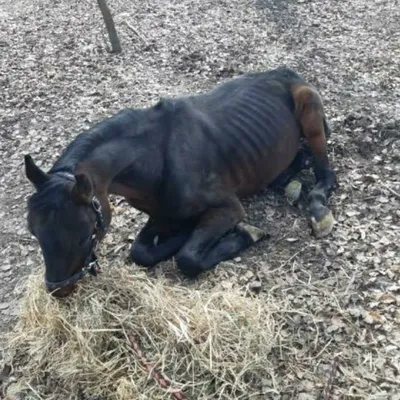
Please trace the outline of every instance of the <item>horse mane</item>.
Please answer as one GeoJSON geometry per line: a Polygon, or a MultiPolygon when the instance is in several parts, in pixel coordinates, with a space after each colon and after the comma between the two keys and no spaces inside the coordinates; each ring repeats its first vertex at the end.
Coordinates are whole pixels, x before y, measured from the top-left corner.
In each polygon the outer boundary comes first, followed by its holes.
{"type": "Polygon", "coordinates": [[[97,147],[101,144],[106,143],[111,140],[123,136],[126,130],[126,127],[130,127],[129,132],[132,133],[132,128],[138,121],[141,114],[140,110],[130,109],[125,109],[105,120],[99,122],[92,127],[76,136],[76,137],[73,141],[69,143],[52,167],[49,172],[52,173],[63,171],[73,173],[74,168],[77,163],[82,160],[97,147]]]}
{"type": "Polygon", "coordinates": [[[115,121],[110,122],[115,116],[107,120],[99,123],[93,127],[81,133],[71,142],[67,146],[48,172],[50,179],[37,188],[37,190],[28,200],[28,206],[30,210],[41,211],[52,211],[57,210],[64,206],[65,202],[65,194],[64,190],[66,186],[71,184],[66,178],[56,174],[62,171],[72,173],[77,162],[82,159],[101,143],[111,139],[110,131],[115,124],[115,121]]]}
{"type": "Polygon", "coordinates": [[[50,179],[41,186],[38,189],[28,200],[28,207],[37,211],[52,210],[56,210],[65,206],[65,188],[72,183],[60,174],[58,175],[59,172],[67,172],[74,175],[74,170],[77,163],[83,160],[97,147],[117,138],[129,137],[143,133],[137,127],[143,113],[144,109],[125,109],[105,120],[99,122],[92,127],[76,136],[67,146],[48,172],[50,179]]]}

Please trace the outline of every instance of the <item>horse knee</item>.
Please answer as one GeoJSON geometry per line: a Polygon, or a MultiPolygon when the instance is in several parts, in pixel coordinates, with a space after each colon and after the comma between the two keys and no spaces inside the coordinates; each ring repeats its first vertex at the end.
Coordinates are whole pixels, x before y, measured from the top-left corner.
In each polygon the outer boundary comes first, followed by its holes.
{"type": "Polygon", "coordinates": [[[148,248],[142,244],[137,242],[134,242],[131,247],[130,252],[130,256],[132,261],[136,264],[141,266],[150,267],[154,265],[154,260],[148,248]]]}
{"type": "Polygon", "coordinates": [[[176,258],[176,262],[179,269],[185,274],[190,277],[195,277],[204,271],[204,267],[199,256],[190,251],[186,250],[183,250],[177,254],[176,258]]]}

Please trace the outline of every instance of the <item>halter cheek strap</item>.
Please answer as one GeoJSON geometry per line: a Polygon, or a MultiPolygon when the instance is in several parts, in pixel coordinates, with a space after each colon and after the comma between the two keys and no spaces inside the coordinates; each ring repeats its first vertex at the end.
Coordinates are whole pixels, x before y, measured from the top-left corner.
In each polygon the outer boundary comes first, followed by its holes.
{"type": "MultiPolygon", "coordinates": [[[[98,263],[98,259],[96,253],[100,238],[105,232],[105,225],[100,202],[94,195],[91,202],[92,211],[93,209],[96,219],[94,230],[91,236],[91,244],[89,253],[85,260],[83,268],[75,273],[70,277],[64,280],[58,281],[49,281],[45,279],[47,288],[51,291],[69,286],[70,286],[83,278],[89,274],[96,276],[100,271],[100,267],[98,263]]],[[[68,173],[60,172],[59,174],[70,180],[75,180],[73,175],[68,173]]]]}

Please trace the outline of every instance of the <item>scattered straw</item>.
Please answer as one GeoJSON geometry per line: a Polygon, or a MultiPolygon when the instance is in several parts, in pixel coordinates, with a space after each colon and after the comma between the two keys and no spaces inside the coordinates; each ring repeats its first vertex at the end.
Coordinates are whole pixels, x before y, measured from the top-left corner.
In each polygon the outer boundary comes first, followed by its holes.
{"type": "Polygon", "coordinates": [[[35,387],[37,394],[47,399],[73,398],[130,399],[171,399],[171,391],[181,391],[187,399],[243,399],[262,393],[262,381],[274,374],[268,358],[272,347],[276,345],[273,311],[268,303],[235,290],[225,291],[201,291],[177,285],[170,285],[163,279],[152,280],[144,273],[117,267],[104,273],[96,279],[85,280],[74,295],[63,301],[56,300],[47,294],[43,287],[41,274],[32,276],[27,286],[27,293],[22,303],[20,320],[10,339],[9,345],[14,354],[14,359],[27,386],[35,387]],[[128,337],[133,337],[148,361],[168,381],[168,388],[163,388],[155,381],[130,344],[128,337]]]}

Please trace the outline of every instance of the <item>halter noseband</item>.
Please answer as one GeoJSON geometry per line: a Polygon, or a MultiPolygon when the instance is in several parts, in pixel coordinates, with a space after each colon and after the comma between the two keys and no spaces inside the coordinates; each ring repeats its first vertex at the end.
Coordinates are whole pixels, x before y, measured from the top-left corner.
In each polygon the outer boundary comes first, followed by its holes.
{"type": "MultiPolygon", "coordinates": [[[[89,274],[96,276],[100,272],[100,268],[96,252],[101,234],[105,233],[105,225],[100,202],[94,195],[91,202],[91,207],[95,214],[96,220],[93,232],[91,236],[91,244],[89,253],[85,260],[83,268],[75,273],[70,277],[64,280],[53,282],[55,281],[49,281],[45,279],[48,290],[51,291],[69,286],[75,283],[84,277],[89,274]]],[[[60,172],[58,174],[70,180],[75,181],[74,176],[68,173],[60,172]]]]}

